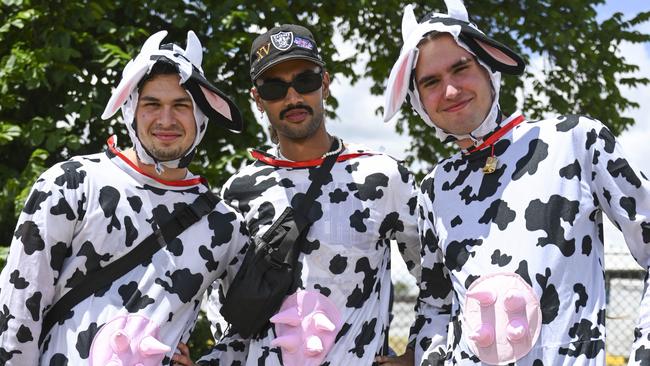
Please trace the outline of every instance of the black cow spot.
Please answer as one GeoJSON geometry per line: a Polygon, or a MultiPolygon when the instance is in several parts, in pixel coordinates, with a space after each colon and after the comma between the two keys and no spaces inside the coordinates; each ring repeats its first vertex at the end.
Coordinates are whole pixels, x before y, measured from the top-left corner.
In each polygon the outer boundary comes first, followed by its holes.
{"type": "Polygon", "coordinates": [[[113,256],[109,253],[101,254],[101,255],[96,252],[94,246],[90,241],[85,241],[82,245],[80,249],[77,254],[77,256],[82,256],[86,257],[85,266],[87,274],[95,271],[101,268],[101,261],[105,262],[110,260],[113,256]]]}
{"type": "Polygon", "coordinates": [[[650,366],[650,348],[646,348],[645,345],[641,345],[641,347],[637,348],[634,353],[634,357],[635,361],[640,361],[640,366],[650,366]]]}
{"type": "Polygon", "coordinates": [[[360,332],[355,339],[355,344],[354,348],[348,350],[348,352],[355,354],[358,358],[362,358],[364,354],[364,350],[365,346],[369,345],[376,335],[375,328],[377,322],[377,318],[373,318],[370,322],[363,322],[362,328],[360,332]]]}
{"type": "Polygon", "coordinates": [[[398,164],[397,167],[398,167],[398,171],[400,175],[401,179],[403,183],[408,183],[409,180],[412,174],[411,173],[408,168],[407,168],[401,164],[398,164]]]}
{"type": "Polygon", "coordinates": [[[497,198],[488,208],[483,215],[479,220],[479,223],[489,224],[490,222],[494,222],[501,231],[505,230],[509,223],[513,222],[516,216],[515,211],[510,209],[507,204],[508,203],[497,198]]]}
{"type": "Polygon", "coordinates": [[[58,242],[52,246],[50,250],[51,254],[50,265],[53,270],[58,272],[62,267],[64,260],[72,255],[72,248],[67,246],[66,242],[58,242]]]}
{"type": "MultiPolygon", "coordinates": [[[[309,208],[308,212],[307,217],[311,222],[315,222],[319,220],[323,215],[322,206],[320,202],[314,201],[309,208]]],[[[302,193],[297,193],[292,197],[291,202],[291,206],[294,210],[298,210],[298,208],[304,199],[306,195],[302,193]]]]}
{"type": "Polygon", "coordinates": [[[140,213],[141,207],[142,209],[142,203],[143,205],[141,198],[138,196],[130,196],[126,198],[132,210],[137,213],[140,213]]]}
{"type": "Polygon", "coordinates": [[[10,312],[9,307],[8,309],[7,305],[3,305],[3,310],[0,314],[0,334],[1,334],[8,330],[8,323],[11,319],[15,319],[15,316],[11,315],[10,312]]]}
{"type": "MultiPolygon", "coordinates": [[[[595,150],[593,154],[592,163],[593,165],[597,165],[599,161],[600,152],[599,150],[595,150]]],[[[596,173],[594,172],[593,172],[594,174],[596,173]]]]}
{"type": "Polygon", "coordinates": [[[28,214],[33,214],[37,211],[40,210],[40,206],[48,197],[52,195],[52,192],[47,192],[41,191],[34,189],[27,200],[23,209],[23,213],[24,212],[28,214]]]}
{"type": "Polygon", "coordinates": [[[607,166],[607,171],[614,177],[622,176],[629,183],[633,186],[637,188],[641,188],[641,181],[634,171],[630,166],[627,160],[623,158],[619,158],[614,161],[608,161],[607,166]]]}
{"type": "Polygon", "coordinates": [[[610,192],[605,188],[603,188],[603,195],[605,198],[609,206],[610,205],[611,207],[611,199],[612,197],[610,192]]]}
{"type": "Polygon", "coordinates": [[[529,274],[527,261],[526,260],[522,260],[519,264],[518,268],[515,271],[516,275],[517,274],[526,282],[532,287],[532,281],[529,274]]]}
{"type": "Polygon", "coordinates": [[[15,354],[22,354],[22,351],[16,350],[8,351],[4,348],[0,346],[0,362],[3,366],[7,362],[11,360],[15,354]]]}
{"type": "Polygon", "coordinates": [[[526,155],[517,161],[515,171],[512,175],[512,180],[517,180],[523,177],[527,173],[533,176],[537,171],[539,164],[548,157],[548,144],[539,139],[532,139],[529,144],[529,149],[526,155]]]}
{"type": "Polygon", "coordinates": [[[450,271],[456,270],[460,271],[469,258],[475,256],[475,252],[469,252],[468,247],[478,246],[482,244],[482,239],[465,239],[460,242],[456,241],[452,241],[448,246],[445,255],[445,262],[450,271]]]}
{"type": "Polygon", "coordinates": [[[546,267],[545,275],[539,274],[536,275],[536,279],[542,290],[542,295],[540,299],[540,303],[542,315],[542,324],[550,324],[558,315],[560,304],[558,293],[554,285],[548,283],[551,275],[551,270],[546,267]]]}
{"type": "Polygon", "coordinates": [[[278,183],[278,185],[284,188],[290,188],[295,187],[295,185],[291,179],[287,178],[282,178],[278,183]]]}
{"type": "Polygon", "coordinates": [[[501,254],[500,250],[498,249],[493,252],[493,253],[491,257],[491,263],[500,266],[498,267],[503,267],[509,264],[513,257],[506,254],[501,254]]]}
{"type": "Polygon", "coordinates": [[[42,295],[41,291],[37,291],[30,297],[26,299],[25,304],[26,307],[30,313],[34,321],[38,321],[40,318],[40,311],[42,295]]]}
{"type": "Polygon", "coordinates": [[[20,326],[16,334],[16,338],[20,343],[24,343],[29,342],[33,340],[33,336],[30,329],[24,325],[20,325],[20,326]]]}
{"type": "Polygon", "coordinates": [[[118,292],[122,299],[124,308],[130,313],[135,313],[145,308],[149,305],[155,302],[155,300],[147,295],[143,295],[141,291],[138,289],[138,285],[136,281],[132,281],[127,284],[123,285],[119,287],[118,292]]]}
{"type": "Polygon", "coordinates": [[[392,212],[387,214],[384,219],[380,225],[379,232],[379,238],[386,238],[391,237],[397,232],[404,232],[404,223],[399,218],[399,212],[392,212]],[[389,237],[389,232],[392,234],[389,237]]]}
{"type": "Polygon", "coordinates": [[[381,173],[374,173],[366,176],[364,183],[351,183],[347,184],[348,189],[353,192],[356,192],[353,195],[363,201],[371,200],[375,200],[383,197],[384,191],[378,187],[387,187],[389,179],[385,174],[381,173]]]}
{"type": "Polygon", "coordinates": [[[205,246],[203,245],[199,247],[199,253],[202,258],[206,261],[205,265],[207,270],[211,272],[219,268],[219,261],[216,261],[214,258],[213,252],[205,246]]]}
{"type": "Polygon", "coordinates": [[[525,212],[526,227],[529,231],[542,230],[547,234],[538,238],[537,246],[543,247],[549,244],[556,245],[563,255],[567,257],[571,256],[575,251],[575,239],[568,240],[564,236],[565,231],[560,222],[561,219],[572,224],[579,210],[579,201],[570,201],[564,197],[559,195],[552,195],[549,199],[549,203],[543,203],[538,199],[531,201],[525,212]]]}
{"type": "Polygon", "coordinates": [[[597,134],[595,130],[596,129],[593,129],[587,132],[587,136],[585,144],[585,149],[588,150],[597,140],[598,135],[597,134]]]}
{"type": "Polygon", "coordinates": [[[490,174],[483,175],[481,183],[477,194],[472,194],[473,188],[469,185],[462,189],[459,194],[461,199],[468,205],[474,201],[479,201],[481,202],[490,197],[494,196],[498,189],[502,184],[499,180],[503,175],[508,165],[503,164],[490,174]]]}
{"type": "Polygon", "coordinates": [[[302,245],[301,251],[306,254],[308,255],[312,253],[314,251],[319,249],[321,245],[319,240],[315,239],[314,241],[310,241],[306,239],[305,239],[302,245]]]}
{"type": "Polygon", "coordinates": [[[431,297],[435,299],[443,299],[447,297],[452,289],[451,282],[447,272],[444,269],[444,264],[440,263],[436,263],[430,268],[423,267],[421,275],[422,279],[421,285],[424,285],[424,288],[421,288],[419,297],[423,298],[431,297]]]}
{"type": "Polygon", "coordinates": [[[105,217],[110,218],[110,222],[107,228],[107,232],[111,233],[113,228],[119,230],[121,229],[121,225],[115,213],[121,196],[118,190],[111,186],[105,186],[100,189],[99,202],[105,217]]]}
{"type": "Polygon", "coordinates": [[[330,296],[331,292],[331,289],[327,287],[323,286],[322,286],[319,284],[315,284],[314,287],[315,289],[319,290],[319,291],[322,295],[327,297],[330,296]]]}
{"type": "Polygon", "coordinates": [[[370,264],[369,259],[364,257],[358,260],[355,267],[355,273],[363,273],[364,276],[362,282],[362,289],[357,285],[348,298],[347,297],[346,307],[355,308],[362,308],[364,303],[370,296],[372,292],[373,286],[377,281],[376,274],[377,276],[378,269],[373,269],[370,264]]]}
{"type": "Polygon", "coordinates": [[[439,248],[438,243],[438,239],[435,235],[431,229],[427,229],[421,236],[421,240],[422,246],[428,250],[430,252],[434,252],[438,250],[439,248]]]}
{"type": "Polygon", "coordinates": [[[412,215],[414,214],[417,206],[417,198],[416,196],[412,196],[407,203],[407,205],[409,208],[409,214],[412,215]]]}
{"type": "Polygon", "coordinates": [[[481,277],[477,275],[471,275],[471,274],[467,276],[467,277],[464,284],[465,289],[467,289],[471,286],[473,282],[479,278],[481,277]]]}
{"type": "Polygon", "coordinates": [[[589,256],[591,252],[592,248],[592,240],[590,236],[589,235],[585,235],[587,236],[583,237],[582,244],[582,254],[589,256]]]}
{"type": "Polygon", "coordinates": [[[211,239],[211,248],[229,243],[232,239],[232,234],[234,230],[233,222],[237,217],[234,212],[222,213],[217,211],[213,211],[208,216],[209,228],[212,230],[214,234],[211,239]]]}
{"type": "Polygon", "coordinates": [[[347,262],[348,258],[340,255],[341,254],[336,254],[330,261],[329,270],[334,274],[340,274],[344,272],[347,267],[347,262]]]}
{"type": "Polygon", "coordinates": [[[605,127],[603,127],[600,131],[598,136],[604,143],[604,149],[607,153],[611,153],[610,154],[614,152],[615,144],[615,138],[611,131],[605,127]]]}
{"type": "Polygon", "coordinates": [[[138,232],[136,228],[133,224],[132,220],[129,216],[125,216],[124,219],[125,235],[126,235],[125,239],[125,243],[127,247],[130,247],[138,236],[138,232]]]}
{"type": "Polygon", "coordinates": [[[573,163],[566,166],[560,169],[559,172],[560,177],[570,180],[574,178],[575,177],[577,177],[580,182],[581,178],[581,167],[578,160],[576,159],[573,163]]]}
{"type": "Polygon", "coordinates": [[[265,201],[258,208],[257,217],[250,219],[248,223],[249,227],[251,233],[257,233],[260,227],[266,225],[272,224],[275,213],[275,207],[271,202],[265,201]]]}
{"type": "Polygon", "coordinates": [[[451,222],[451,227],[455,227],[462,224],[463,221],[459,215],[458,215],[452,219],[451,222]]]}
{"type": "Polygon", "coordinates": [[[367,208],[363,211],[356,210],[349,218],[350,222],[350,226],[359,232],[366,232],[367,228],[363,220],[370,217],[370,210],[371,209],[367,208]]]}
{"type": "Polygon", "coordinates": [[[62,354],[58,353],[54,355],[53,355],[51,359],[50,360],[49,366],[67,366],[68,364],[68,360],[66,356],[62,354]]]}
{"type": "Polygon", "coordinates": [[[544,366],[543,362],[539,359],[535,359],[532,365],[533,366],[544,366]]]}
{"type": "Polygon", "coordinates": [[[57,177],[54,181],[55,184],[62,187],[65,183],[67,189],[77,189],[84,180],[86,175],[86,171],[76,171],[83,165],[76,161],[69,161],[60,165],[60,167],[63,171],[63,174],[57,177]]]}
{"type": "MultiPolygon", "coordinates": [[[[56,205],[51,207],[50,212],[53,215],[65,215],[67,220],[71,221],[76,218],[75,214],[72,208],[65,199],[66,198],[61,197],[56,205]]],[[[63,194],[63,191],[60,192],[63,194]]]]}
{"type": "Polygon", "coordinates": [[[24,289],[29,286],[29,282],[25,279],[26,278],[20,277],[20,273],[19,270],[14,270],[10,275],[10,277],[9,282],[13,284],[16,289],[24,289]]]}
{"type": "Polygon", "coordinates": [[[84,218],[86,211],[84,207],[85,204],[87,199],[86,198],[86,193],[82,192],[81,198],[77,201],[77,220],[80,221],[84,218]]]}
{"type": "Polygon", "coordinates": [[[165,247],[166,250],[175,256],[181,256],[184,250],[184,246],[182,240],[181,240],[177,237],[169,241],[165,247]]]}
{"type": "Polygon", "coordinates": [[[569,131],[574,128],[578,124],[579,120],[579,116],[577,115],[565,115],[558,117],[558,122],[556,125],[556,130],[559,132],[565,132],[569,131]]]}
{"type": "Polygon", "coordinates": [[[642,224],[641,222],[642,234],[643,242],[647,244],[650,243],[650,222],[643,222],[642,224]]]}
{"type": "Polygon", "coordinates": [[[45,244],[43,240],[40,235],[40,231],[37,225],[32,221],[28,220],[19,225],[15,231],[14,236],[16,239],[20,239],[23,244],[23,248],[26,254],[30,255],[37,251],[40,251],[44,249],[45,244]]]}
{"type": "Polygon", "coordinates": [[[573,338],[578,338],[569,344],[575,346],[575,349],[560,347],[559,350],[559,354],[574,357],[584,356],[588,359],[595,359],[600,352],[605,350],[605,345],[604,341],[597,338],[601,337],[601,333],[597,326],[592,328],[592,323],[587,319],[581,319],[579,323],[575,323],[569,330],[569,335],[573,338]]]}
{"type": "Polygon", "coordinates": [[[621,207],[625,210],[628,215],[628,217],[631,221],[635,220],[636,216],[636,202],[634,198],[632,197],[621,197],[619,202],[621,207]]]}
{"type": "Polygon", "coordinates": [[[245,213],[250,211],[250,207],[249,202],[258,197],[268,189],[277,185],[276,179],[272,177],[267,178],[260,182],[256,182],[258,177],[265,177],[272,173],[276,168],[264,168],[251,175],[238,176],[237,178],[233,179],[229,187],[224,190],[223,195],[224,200],[231,202],[237,199],[237,207],[240,212],[245,213]]]}
{"type": "Polygon", "coordinates": [[[575,302],[576,315],[577,314],[579,313],[579,308],[581,307],[585,307],[587,303],[588,297],[588,295],[585,286],[579,283],[576,283],[573,288],[574,291],[578,297],[578,298],[575,302]]]}
{"type": "Polygon", "coordinates": [[[96,322],[92,322],[87,329],[87,330],[79,332],[77,339],[76,346],[77,351],[79,352],[79,356],[83,359],[87,359],[88,358],[92,341],[99,329],[96,322]]]}
{"type": "Polygon", "coordinates": [[[329,193],[330,202],[333,203],[337,203],[344,202],[347,198],[349,194],[349,192],[344,191],[337,187],[334,191],[329,193]]]}
{"type": "Polygon", "coordinates": [[[357,160],[357,162],[350,164],[348,164],[345,168],[345,170],[349,173],[351,173],[358,170],[359,163],[357,160]]]}
{"type": "Polygon", "coordinates": [[[167,292],[178,295],[180,299],[183,303],[188,303],[198,292],[203,281],[203,277],[200,273],[195,274],[191,273],[189,269],[186,268],[181,270],[177,270],[172,273],[170,271],[166,271],[165,276],[171,279],[171,285],[160,278],[157,278],[154,282],[164,288],[167,292]]]}
{"type": "MultiPolygon", "coordinates": [[[[160,188],[146,184],[145,184],[141,187],[135,187],[138,189],[150,192],[159,196],[162,196],[169,193],[170,191],[169,190],[160,188]]],[[[183,194],[190,194],[197,195],[201,192],[200,191],[198,186],[196,186],[191,188],[183,190],[177,190],[173,191],[174,193],[183,194]]]]}

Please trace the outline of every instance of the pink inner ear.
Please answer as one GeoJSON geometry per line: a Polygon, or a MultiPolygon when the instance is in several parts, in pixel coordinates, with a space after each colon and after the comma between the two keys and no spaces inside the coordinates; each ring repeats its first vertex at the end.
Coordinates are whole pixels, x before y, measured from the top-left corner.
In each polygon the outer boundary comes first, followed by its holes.
{"type": "Polygon", "coordinates": [[[398,109],[403,101],[407,85],[405,85],[408,77],[407,73],[408,69],[410,63],[407,61],[411,58],[408,56],[403,58],[403,60],[399,67],[396,77],[392,94],[391,106],[392,110],[398,109]]]}
{"type": "Polygon", "coordinates": [[[215,93],[207,89],[200,85],[200,87],[206,99],[212,108],[230,120],[232,120],[231,111],[230,113],[230,108],[225,100],[224,100],[215,93]]]}
{"type": "Polygon", "coordinates": [[[500,50],[492,46],[478,40],[476,40],[479,45],[492,57],[501,63],[511,66],[517,66],[517,62],[509,56],[500,50]]]}

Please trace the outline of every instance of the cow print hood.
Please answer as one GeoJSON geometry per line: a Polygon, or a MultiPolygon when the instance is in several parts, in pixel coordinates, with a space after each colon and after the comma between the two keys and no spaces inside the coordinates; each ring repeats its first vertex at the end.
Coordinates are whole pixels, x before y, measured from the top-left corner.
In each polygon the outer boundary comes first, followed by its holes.
{"type": "Polygon", "coordinates": [[[198,38],[193,31],[188,31],[186,48],[184,49],[175,44],[161,44],[168,31],[159,31],[148,38],[137,57],[131,60],[123,70],[122,79],[112,95],[102,115],[103,119],[111,118],[120,107],[123,118],[139,159],[144,163],[155,165],[157,172],[161,173],[166,168],[183,168],[189,165],[195,153],[196,147],[200,142],[205,134],[208,120],[214,122],[234,132],[242,132],[243,125],[240,111],[230,98],[209,82],[205,77],[201,67],[202,59],[202,46],[198,38]],[[177,68],[180,78],[180,85],[184,87],[192,100],[197,133],[193,144],[181,158],[169,161],[159,161],[145,149],[138,138],[135,117],[138,99],[138,84],[150,71],[156,62],[168,62],[177,68]]]}
{"type": "Polygon", "coordinates": [[[420,23],[416,20],[412,4],[405,7],[402,22],[402,34],[404,43],[399,57],[391,70],[385,95],[384,112],[384,121],[389,121],[399,110],[407,96],[413,108],[427,124],[435,129],[436,135],[442,142],[449,142],[468,138],[477,143],[486,135],[494,130],[500,122],[499,96],[501,72],[516,75],[522,74],[525,65],[521,57],[504,45],[488,37],[469,21],[468,13],[461,0],[444,0],[448,10],[448,14],[434,12],[429,14],[420,23]],[[452,134],[436,126],[425,111],[413,79],[418,59],[418,45],[428,34],[435,31],[449,33],[454,39],[458,45],[477,57],[479,64],[487,70],[494,92],[494,96],[490,110],[482,123],[471,133],[464,135],[458,135],[452,134]]]}

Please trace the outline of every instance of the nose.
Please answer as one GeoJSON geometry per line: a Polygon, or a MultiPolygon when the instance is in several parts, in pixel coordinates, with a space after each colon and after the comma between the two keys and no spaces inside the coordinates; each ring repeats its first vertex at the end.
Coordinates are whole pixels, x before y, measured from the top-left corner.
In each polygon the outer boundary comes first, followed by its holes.
{"type": "Polygon", "coordinates": [[[460,90],[459,88],[451,83],[448,83],[445,87],[445,98],[448,99],[453,99],[459,94],[460,90]]]}
{"type": "Polygon", "coordinates": [[[298,92],[292,87],[292,86],[288,88],[287,94],[285,98],[285,101],[289,104],[297,104],[297,102],[302,102],[304,99],[302,94],[298,92]]]}
{"type": "Polygon", "coordinates": [[[175,124],[175,119],[172,108],[167,106],[163,108],[160,110],[159,123],[163,125],[163,126],[167,126],[175,124]]]}

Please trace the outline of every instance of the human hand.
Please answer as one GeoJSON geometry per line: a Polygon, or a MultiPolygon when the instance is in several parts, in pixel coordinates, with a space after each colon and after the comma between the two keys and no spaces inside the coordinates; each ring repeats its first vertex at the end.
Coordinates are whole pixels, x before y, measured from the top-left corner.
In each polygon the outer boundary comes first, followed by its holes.
{"type": "Polygon", "coordinates": [[[414,366],[414,353],[412,349],[407,348],[404,354],[397,356],[377,356],[374,361],[383,366],[414,366]]]}
{"type": "Polygon", "coordinates": [[[190,355],[189,348],[185,343],[180,342],[177,347],[181,354],[175,353],[172,358],[173,365],[192,366],[196,366],[196,364],[191,360],[190,355]]]}

